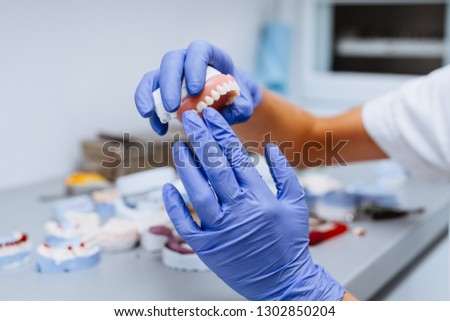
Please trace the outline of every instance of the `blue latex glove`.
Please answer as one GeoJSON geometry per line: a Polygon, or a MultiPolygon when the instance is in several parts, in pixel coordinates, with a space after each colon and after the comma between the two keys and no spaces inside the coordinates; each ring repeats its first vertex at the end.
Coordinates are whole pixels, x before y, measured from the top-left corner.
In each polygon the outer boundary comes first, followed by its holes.
{"type": "Polygon", "coordinates": [[[241,95],[235,100],[233,104],[221,110],[223,117],[231,124],[243,122],[250,118],[254,108],[262,101],[262,91],[258,84],[249,74],[235,66],[227,53],[205,41],[193,41],[187,49],[169,52],[163,57],[159,70],[152,71],[144,75],[135,92],[135,103],[141,116],[148,118],[154,131],[160,135],[164,135],[168,129],[168,124],[162,124],[156,114],[152,93],[160,87],[162,100],[165,108],[168,112],[174,112],[179,108],[181,101],[181,89],[183,77],[185,77],[187,89],[190,96],[197,96],[203,89],[205,84],[206,70],[208,64],[225,74],[230,74],[235,78],[241,89],[241,95]]]}
{"type": "Polygon", "coordinates": [[[253,165],[238,139],[222,116],[212,108],[206,108],[203,113],[205,123],[194,111],[188,111],[183,114],[183,125],[198,159],[195,158],[185,143],[176,143],[174,147],[174,159],[178,172],[190,199],[201,221],[201,228],[195,223],[179,192],[170,184],[165,185],[163,191],[164,202],[171,220],[179,234],[192,248],[206,265],[226,283],[240,294],[251,300],[341,300],[345,290],[321,267],[313,263],[308,248],[309,238],[308,227],[308,211],[304,198],[304,192],[294,172],[280,150],[274,144],[268,144],[265,150],[267,161],[278,191],[277,197],[273,194],[253,165]]]}

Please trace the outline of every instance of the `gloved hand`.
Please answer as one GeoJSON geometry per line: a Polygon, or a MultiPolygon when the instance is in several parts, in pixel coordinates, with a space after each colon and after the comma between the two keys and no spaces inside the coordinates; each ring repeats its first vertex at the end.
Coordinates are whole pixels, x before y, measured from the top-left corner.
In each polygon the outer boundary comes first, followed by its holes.
{"type": "Polygon", "coordinates": [[[254,108],[262,101],[262,91],[258,84],[247,72],[235,67],[229,55],[215,46],[204,41],[193,41],[187,49],[169,52],[163,57],[159,70],[152,71],[144,75],[135,92],[135,102],[140,115],[150,119],[151,127],[160,135],[164,135],[168,129],[168,124],[162,124],[156,114],[152,93],[160,87],[162,100],[165,108],[168,112],[175,112],[179,108],[181,101],[181,89],[183,77],[185,77],[187,89],[190,96],[197,96],[203,89],[205,84],[206,70],[208,64],[225,74],[231,74],[236,80],[241,89],[241,94],[232,105],[221,110],[223,117],[231,124],[243,122],[250,118],[254,108]]]}
{"type": "Polygon", "coordinates": [[[164,202],[171,220],[179,234],[192,248],[206,265],[226,283],[240,294],[251,300],[341,300],[345,290],[321,267],[313,263],[308,248],[309,239],[308,230],[308,211],[304,198],[304,192],[288,162],[277,147],[271,143],[267,145],[265,151],[267,161],[278,191],[277,197],[271,191],[257,171],[235,134],[219,113],[210,107],[203,111],[204,123],[194,111],[188,111],[183,114],[183,125],[198,159],[196,160],[186,144],[180,142],[174,145],[174,159],[178,172],[190,199],[201,221],[201,228],[195,223],[180,194],[172,184],[166,184],[163,189],[164,202]]]}

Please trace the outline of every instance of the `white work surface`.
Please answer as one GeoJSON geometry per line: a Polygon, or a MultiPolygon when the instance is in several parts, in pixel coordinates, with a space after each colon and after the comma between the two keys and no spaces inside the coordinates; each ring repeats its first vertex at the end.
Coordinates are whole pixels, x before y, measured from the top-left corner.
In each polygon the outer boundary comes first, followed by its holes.
{"type": "MultiPolygon", "coordinates": [[[[7,271],[0,271],[0,300],[239,300],[244,299],[228,287],[211,272],[195,273],[176,271],[167,268],[162,264],[159,256],[138,248],[129,252],[113,254],[103,254],[99,265],[91,269],[79,272],[62,274],[41,274],[36,272],[34,263],[19,269],[7,271]]],[[[386,221],[372,221],[368,219],[357,221],[352,225],[366,228],[367,234],[363,237],[356,237],[349,233],[310,248],[314,261],[321,264],[351,292],[361,299],[369,299],[410,262],[424,251],[437,238],[441,237],[448,227],[450,203],[450,185],[440,184],[425,184],[418,182],[408,181],[398,194],[402,206],[410,208],[422,206],[427,209],[424,214],[386,221]]],[[[41,202],[40,196],[57,195],[63,192],[62,180],[57,180],[0,194],[0,234],[13,230],[29,233],[35,247],[42,239],[43,234],[42,227],[44,222],[50,218],[50,204],[41,202]]],[[[370,178],[374,164],[356,164],[346,167],[325,169],[325,172],[347,183],[370,178]]]]}

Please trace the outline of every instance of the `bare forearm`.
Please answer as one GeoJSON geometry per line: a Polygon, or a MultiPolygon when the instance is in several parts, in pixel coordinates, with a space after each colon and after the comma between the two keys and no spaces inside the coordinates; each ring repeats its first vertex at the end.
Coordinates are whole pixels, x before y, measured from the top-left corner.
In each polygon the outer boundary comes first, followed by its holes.
{"type": "MultiPolygon", "coordinates": [[[[327,118],[314,116],[283,99],[268,91],[264,91],[263,99],[260,105],[256,108],[253,116],[248,122],[235,126],[235,130],[243,141],[253,141],[265,143],[271,141],[278,144],[292,164],[297,167],[330,165],[336,163],[386,158],[385,154],[370,137],[364,128],[361,116],[361,108],[355,108],[341,115],[327,118]]],[[[262,148],[257,151],[261,152],[262,148]]]]}
{"type": "Polygon", "coordinates": [[[349,292],[345,292],[343,297],[342,300],[343,301],[357,301],[359,300],[350,293],[349,292]]]}

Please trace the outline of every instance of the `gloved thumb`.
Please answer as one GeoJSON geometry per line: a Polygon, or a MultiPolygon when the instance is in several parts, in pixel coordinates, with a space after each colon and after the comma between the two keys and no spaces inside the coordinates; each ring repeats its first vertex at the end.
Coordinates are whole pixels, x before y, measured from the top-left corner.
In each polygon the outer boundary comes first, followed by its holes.
{"type": "Polygon", "coordinates": [[[268,143],[265,148],[265,157],[272,177],[275,183],[278,192],[276,197],[280,200],[297,201],[304,199],[304,192],[293,169],[291,167],[289,163],[279,148],[274,143],[268,143]]]}

